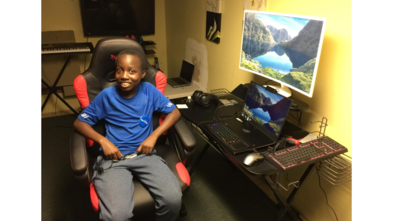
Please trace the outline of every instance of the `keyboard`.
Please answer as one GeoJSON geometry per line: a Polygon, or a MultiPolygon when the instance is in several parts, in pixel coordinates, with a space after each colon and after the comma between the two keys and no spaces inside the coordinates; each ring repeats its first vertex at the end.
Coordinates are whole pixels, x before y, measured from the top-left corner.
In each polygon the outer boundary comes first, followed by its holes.
{"type": "Polygon", "coordinates": [[[314,163],[320,161],[324,159],[331,158],[335,156],[348,151],[345,147],[340,144],[329,137],[325,136],[308,142],[287,148],[271,153],[265,154],[265,159],[267,160],[278,168],[284,170],[300,166],[300,165],[314,163]]]}
{"type": "Polygon", "coordinates": [[[234,150],[250,146],[251,145],[244,141],[235,133],[228,127],[222,122],[215,122],[217,123],[206,124],[207,128],[219,139],[230,148],[234,150]]]}
{"type": "Polygon", "coordinates": [[[42,49],[41,51],[42,55],[47,54],[64,54],[83,53],[92,53],[94,49],[92,43],[88,42],[84,43],[66,43],[46,44],[42,44],[42,49]]]}
{"type": "Polygon", "coordinates": [[[172,80],[179,84],[185,84],[185,82],[181,79],[177,78],[173,78],[172,80]]]}

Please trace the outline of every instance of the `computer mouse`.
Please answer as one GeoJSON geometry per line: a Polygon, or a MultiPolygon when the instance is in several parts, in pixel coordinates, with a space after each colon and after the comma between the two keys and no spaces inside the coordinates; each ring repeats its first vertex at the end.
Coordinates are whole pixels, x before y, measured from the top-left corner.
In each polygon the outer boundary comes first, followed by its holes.
{"type": "Polygon", "coordinates": [[[265,158],[261,155],[257,153],[251,153],[249,154],[248,154],[245,158],[243,162],[245,165],[250,166],[255,162],[259,160],[261,160],[265,158]]]}

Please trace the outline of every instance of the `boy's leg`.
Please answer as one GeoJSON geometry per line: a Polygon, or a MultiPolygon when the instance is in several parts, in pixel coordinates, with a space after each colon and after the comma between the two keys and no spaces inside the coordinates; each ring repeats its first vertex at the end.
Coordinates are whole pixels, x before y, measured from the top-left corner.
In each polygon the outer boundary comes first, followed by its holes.
{"type": "Polygon", "coordinates": [[[134,194],[133,177],[131,173],[123,163],[123,161],[113,162],[110,160],[106,160],[99,156],[94,167],[95,169],[93,177],[93,183],[96,189],[99,199],[100,219],[105,221],[109,220],[116,221],[130,220],[133,215],[134,202],[133,199],[134,194]],[[96,171],[101,168],[101,172],[96,171]]]}
{"type": "Polygon", "coordinates": [[[129,164],[132,172],[150,192],[155,200],[156,214],[156,220],[171,221],[175,220],[179,215],[181,207],[181,201],[182,193],[177,179],[175,176],[166,164],[166,162],[160,157],[155,154],[146,155],[142,154],[129,160],[133,162],[129,164]]]}

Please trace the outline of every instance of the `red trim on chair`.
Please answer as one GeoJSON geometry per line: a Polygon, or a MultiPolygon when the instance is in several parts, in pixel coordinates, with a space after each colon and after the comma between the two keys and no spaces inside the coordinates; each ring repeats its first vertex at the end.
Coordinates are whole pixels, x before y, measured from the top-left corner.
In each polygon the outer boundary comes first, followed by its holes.
{"type": "Polygon", "coordinates": [[[93,145],[94,141],[90,139],[86,138],[86,143],[88,147],[91,147],[93,145]]]}
{"type": "Polygon", "coordinates": [[[190,178],[189,174],[187,170],[181,162],[180,162],[176,164],[176,169],[180,178],[183,182],[189,186],[190,186],[190,178]]]}
{"type": "Polygon", "coordinates": [[[87,91],[87,85],[83,75],[78,75],[75,79],[73,85],[74,90],[79,102],[82,109],[86,108],[89,104],[89,99],[87,91]]]}
{"type": "Polygon", "coordinates": [[[93,183],[90,183],[90,195],[92,206],[95,212],[96,210],[96,213],[99,209],[99,201],[98,196],[97,194],[94,186],[93,183]]]}
{"type": "Polygon", "coordinates": [[[165,88],[167,83],[167,79],[163,72],[159,71],[157,71],[155,78],[156,84],[156,88],[163,94],[165,94],[165,88]]]}
{"type": "MultiPolygon", "coordinates": [[[[165,88],[167,83],[167,79],[165,75],[164,75],[162,71],[157,71],[155,78],[156,84],[156,88],[163,94],[165,94],[165,88]]],[[[159,124],[160,126],[165,119],[166,117],[166,115],[162,114],[159,119],[159,124]]],[[[168,131],[166,131],[162,134],[164,135],[167,135],[168,131]]]]}

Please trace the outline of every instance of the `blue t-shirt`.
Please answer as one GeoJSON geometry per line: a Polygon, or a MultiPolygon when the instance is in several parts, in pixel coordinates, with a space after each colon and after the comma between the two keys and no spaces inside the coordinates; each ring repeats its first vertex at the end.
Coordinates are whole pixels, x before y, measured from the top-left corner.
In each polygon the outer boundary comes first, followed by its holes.
{"type": "MultiPolygon", "coordinates": [[[[175,105],[168,100],[158,89],[151,84],[146,82],[141,82],[135,95],[129,99],[125,98],[119,94],[116,86],[107,88],[100,92],[96,97],[82,112],[78,117],[79,120],[87,123],[92,126],[105,117],[106,138],[119,148],[122,154],[125,155],[134,153],[142,142],[153,132],[152,116],[154,111],[158,111],[167,114],[171,113],[175,108],[175,105]],[[147,126],[143,127],[146,122],[147,126]],[[145,116],[141,119],[144,114],[145,116]]],[[[101,147],[99,151],[103,151],[101,147]]]]}

